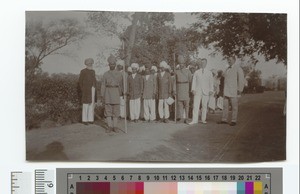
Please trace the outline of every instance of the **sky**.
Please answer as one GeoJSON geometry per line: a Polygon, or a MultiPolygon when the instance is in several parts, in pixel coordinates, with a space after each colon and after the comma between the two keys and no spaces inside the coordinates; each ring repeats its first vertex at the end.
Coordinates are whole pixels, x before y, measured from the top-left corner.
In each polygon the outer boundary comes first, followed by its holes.
{"type": "MultiPolygon", "coordinates": [[[[109,67],[105,66],[106,59],[111,53],[115,53],[117,48],[121,47],[121,43],[117,37],[111,37],[95,35],[91,35],[81,41],[77,44],[70,45],[60,50],[61,53],[66,53],[63,55],[52,55],[45,58],[42,65],[42,70],[51,74],[54,73],[68,73],[79,74],[81,69],[85,68],[84,63],[85,58],[93,57],[96,61],[95,68],[96,74],[100,75],[107,71],[109,67]],[[99,59],[99,55],[103,57],[99,59]]],[[[57,19],[73,18],[84,24],[87,17],[87,12],[61,11],[59,12],[27,12],[26,17],[27,21],[39,21],[48,22],[57,19]]],[[[286,67],[281,63],[277,64],[275,60],[265,61],[261,55],[255,69],[262,70],[262,77],[265,79],[273,75],[277,75],[280,77],[286,77],[286,67]]],[[[213,57],[209,55],[212,51],[203,48],[199,48],[199,53],[197,57],[202,58],[208,58],[208,69],[225,69],[227,63],[223,60],[223,56],[220,54],[213,57]]],[[[196,20],[196,17],[188,13],[175,13],[175,18],[174,25],[178,28],[183,27],[187,27],[196,20]]]]}

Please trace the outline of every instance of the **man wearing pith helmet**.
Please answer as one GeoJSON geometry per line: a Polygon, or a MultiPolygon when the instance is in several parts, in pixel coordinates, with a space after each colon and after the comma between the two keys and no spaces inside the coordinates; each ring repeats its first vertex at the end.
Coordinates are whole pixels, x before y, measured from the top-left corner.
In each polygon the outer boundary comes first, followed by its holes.
{"type": "Polygon", "coordinates": [[[186,69],[184,58],[182,55],[180,55],[178,56],[178,60],[179,70],[178,68],[175,72],[176,78],[176,91],[177,95],[178,113],[178,119],[176,120],[181,121],[179,120],[184,119],[184,123],[187,123],[188,116],[189,110],[189,90],[190,84],[192,80],[192,75],[189,69],[186,69]]]}
{"type": "Polygon", "coordinates": [[[79,78],[79,86],[82,94],[81,99],[83,105],[82,106],[82,121],[84,125],[92,124],[94,121],[94,107],[96,99],[95,100],[96,94],[95,90],[96,86],[96,81],[95,72],[93,69],[94,60],[91,58],[89,58],[84,61],[85,66],[86,64],[86,68],[82,70],[81,70],[79,78]]]}
{"type": "Polygon", "coordinates": [[[118,118],[120,115],[120,97],[123,93],[123,83],[122,74],[118,71],[116,69],[116,58],[112,55],[110,55],[108,59],[109,70],[108,71],[104,73],[103,78],[101,85],[101,99],[105,106],[105,112],[106,120],[108,125],[108,129],[106,129],[106,133],[115,132],[119,132],[118,123],[118,118]]]}

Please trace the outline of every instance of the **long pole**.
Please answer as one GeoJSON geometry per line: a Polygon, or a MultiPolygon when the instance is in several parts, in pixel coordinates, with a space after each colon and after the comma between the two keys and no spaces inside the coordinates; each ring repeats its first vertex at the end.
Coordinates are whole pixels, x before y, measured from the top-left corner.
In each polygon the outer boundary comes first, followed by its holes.
{"type": "Polygon", "coordinates": [[[173,54],[173,61],[174,77],[174,82],[175,90],[176,92],[174,97],[175,99],[175,114],[174,112],[175,123],[177,123],[177,87],[176,72],[176,64],[175,51],[173,54]]]}
{"type": "MultiPolygon", "coordinates": [[[[124,120],[125,128],[125,133],[127,133],[127,106],[126,108],[127,103],[127,99],[126,95],[127,95],[126,74],[126,69],[125,71],[126,65],[124,60],[123,69],[123,92],[124,96],[123,94],[124,100],[124,118],[125,116],[124,120]]],[[[124,52],[125,52],[124,44],[124,40],[122,40],[122,48],[123,56],[125,56],[124,52]]]]}

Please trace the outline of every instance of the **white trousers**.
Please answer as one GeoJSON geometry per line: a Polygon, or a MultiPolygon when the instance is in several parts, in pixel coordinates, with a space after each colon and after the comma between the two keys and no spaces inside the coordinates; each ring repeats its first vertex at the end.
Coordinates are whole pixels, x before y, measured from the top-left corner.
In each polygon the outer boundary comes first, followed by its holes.
{"type": "Polygon", "coordinates": [[[94,122],[94,115],[95,99],[95,89],[96,88],[92,87],[92,103],[87,104],[83,104],[82,109],[82,122],[94,122]]]}
{"type": "Polygon", "coordinates": [[[216,99],[212,94],[209,98],[208,107],[212,109],[213,110],[217,109],[216,108],[216,99]]]}
{"type": "Polygon", "coordinates": [[[161,119],[166,118],[164,119],[168,119],[170,115],[169,109],[169,105],[167,103],[167,99],[159,99],[158,109],[159,111],[159,115],[161,119]]]}
{"type": "Polygon", "coordinates": [[[125,101],[123,97],[121,95],[120,100],[120,116],[121,118],[125,118],[125,101]]]}
{"type": "Polygon", "coordinates": [[[202,105],[201,120],[204,121],[206,121],[207,109],[208,104],[209,96],[208,96],[201,94],[196,94],[194,97],[193,112],[193,116],[192,123],[198,123],[199,112],[200,102],[202,105]]]}
{"type": "Polygon", "coordinates": [[[222,111],[223,109],[223,97],[219,97],[217,100],[217,108],[221,109],[222,111]]]}
{"type": "Polygon", "coordinates": [[[156,119],[155,104],[155,99],[144,99],[144,103],[143,101],[144,107],[144,119],[146,120],[150,120],[152,121],[156,119]]]}
{"type": "Polygon", "coordinates": [[[130,116],[131,120],[138,120],[140,115],[141,99],[139,98],[135,99],[129,101],[130,111],[130,116]]]}

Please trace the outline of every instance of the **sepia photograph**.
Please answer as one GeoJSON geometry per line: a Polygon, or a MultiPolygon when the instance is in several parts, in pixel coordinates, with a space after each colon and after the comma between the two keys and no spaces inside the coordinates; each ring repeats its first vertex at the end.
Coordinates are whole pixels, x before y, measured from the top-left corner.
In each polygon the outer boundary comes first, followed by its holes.
{"type": "Polygon", "coordinates": [[[26,161],[148,162],[195,163],[243,163],[281,161],[286,160],[286,110],[287,86],[287,13],[184,12],[127,12],[105,11],[26,11],[25,40],[25,87],[26,161]]]}

